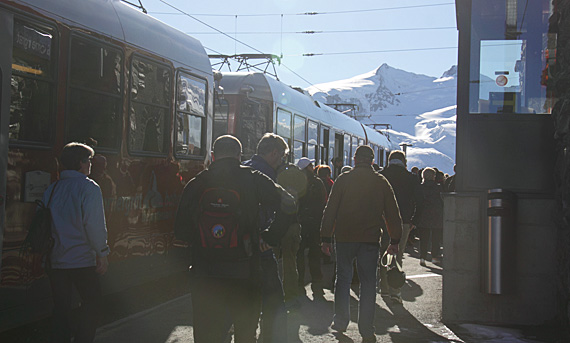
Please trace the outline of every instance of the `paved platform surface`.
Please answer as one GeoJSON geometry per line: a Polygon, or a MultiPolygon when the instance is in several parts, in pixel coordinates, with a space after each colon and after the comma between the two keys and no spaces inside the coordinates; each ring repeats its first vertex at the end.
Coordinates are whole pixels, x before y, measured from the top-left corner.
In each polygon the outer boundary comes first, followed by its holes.
{"type": "MultiPolygon", "coordinates": [[[[403,304],[398,304],[377,294],[376,303],[375,327],[378,342],[468,342],[494,342],[498,343],[525,342],[566,342],[541,329],[535,330],[491,327],[467,324],[448,327],[441,322],[441,313],[442,267],[429,262],[426,267],[420,266],[416,251],[411,247],[404,260],[404,268],[407,274],[407,282],[402,290],[403,304]]],[[[187,294],[148,310],[107,325],[99,329],[96,341],[100,343],[125,342],[143,342],[188,343],[193,342],[192,327],[191,295],[187,294]]],[[[362,342],[356,323],[351,321],[347,331],[343,334],[336,334],[330,328],[333,315],[333,303],[334,295],[329,289],[325,291],[325,300],[313,300],[309,284],[306,288],[307,296],[298,310],[288,312],[288,326],[289,342],[339,342],[343,343],[362,342]]],[[[357,317],[358,285],[351,292],[351,316],[354,321],[357,317]]],[[[332,277],[332,265],[322,265],[325,276],[332,277]]]]}
{"type": "MultiPolygon", "coordinates": [[[[416,247],[409,247],[405,255],[404,266],[408,279],[402,290],[403,304],[397,304],[377,294],[376,303],[375,326],[377,342],[416,343],[462,342],[469,343],[540,343],[545,342],[568,343],[570,339],[562,333],[561,328],[533,327],[512,328],[484,326],[466,323],[447,326],[441,322],[442,267],[429,262],[426,267],[420,266],[416,247]]],[[[185,272],[137,290],[132,289],[125,293],[106,299],[105,325],[99,328],[95,342],[100,343],[193,343],[193,314],[191,310],[192,295],[187,292],[188,277],[185,272]]],[[[324,300],[313,301],[309,283],[306,287],[307,297],[303,298],[301,308],[289,313],[287,327],[290,342],[322,342],[359,343],[361,339],[356,323],[357,313],[358,285],[354,286],[351,292],[351,322],[346,333],[341,335],[336,334],[329,328],[332,322],[334,295],[331,291],[333,264],[325,264],[322,269],[327,281],[324,300]]],[[[0,333],[0,343],[49,342],[49,318],[5,333],[0,333]]]]}

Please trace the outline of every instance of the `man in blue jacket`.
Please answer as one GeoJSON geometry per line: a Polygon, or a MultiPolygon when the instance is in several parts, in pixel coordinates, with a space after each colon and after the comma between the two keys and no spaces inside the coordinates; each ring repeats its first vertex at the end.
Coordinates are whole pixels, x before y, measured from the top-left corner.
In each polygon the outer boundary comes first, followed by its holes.
{"type": "Polygon", "coordinates": [[[54,304],[52,324],[52,342],[70,342],[71,338],[70,324],[71,320],[72,290],[73,285],[78,290],[81,300],[79,323],[74,342],[92,342],[95,336],[98,320],[101,289],[98,277],[106,272],[108,265],[107,256],[110,252],[107,242],[107,234],[102,195],[100,188],[97,183],[87,177],[90,173],[94,152],[92,148],[80,143],[69,143],[63,149],[60,160],[64,170],[60,173],[60,180],[49,186],[43,196],[43,202],[49,205],[52,218],[52,235],[54,239],[54,246],[49,258],[48,275],[51,285],[54,304]]]}
{"type": "MultiPolygon", "coordinates": [[[[288,342],[287,335],[287,311],[285,305],[285,299],[282,282],[278,274],[278,267],[276,258],[273,250],[269,250],[262,253],[261,258],[261,269],[262,273],[261,277],[262,289],[262,323],[261,330],[263,341],[272,343],[279,342],[288,342]]],[[[282,137],[272,133],[266,133],[260,140],[257,147],[257,153],[249,160],[244,162],[243,164],[261,172],[269,177],[275,182],[277,179],[277,169],[282,163],[289,150],[288,145],[282,137]]],[[[265,206],[261,207],[260,228],[265,229],[271,222],[274,216],[275,208],[265,206]]],[[[297,277],[294,277],[294,285],[296,286],[297,277]]],[[[285,274],[285,278],[289,277],[285,274]]]]}

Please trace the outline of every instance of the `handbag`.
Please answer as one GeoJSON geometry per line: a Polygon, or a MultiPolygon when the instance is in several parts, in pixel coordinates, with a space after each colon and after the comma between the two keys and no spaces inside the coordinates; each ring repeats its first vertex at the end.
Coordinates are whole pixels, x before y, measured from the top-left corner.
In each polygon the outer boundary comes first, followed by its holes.
{"type": "Polygon", "coordinates": [[[385,252],[381,259],[382,266],[387,268],[387,281],[390,287],[396,289],[403,287],[406,281],[406,274],[402,269],[395,256],[386,252],[385,252]]]}

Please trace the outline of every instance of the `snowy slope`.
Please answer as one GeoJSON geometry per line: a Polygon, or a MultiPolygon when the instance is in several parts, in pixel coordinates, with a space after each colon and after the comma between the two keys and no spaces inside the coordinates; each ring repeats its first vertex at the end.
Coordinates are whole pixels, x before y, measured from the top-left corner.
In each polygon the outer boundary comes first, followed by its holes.
{"type": "Polygon", "coordinates": [[[408,160],[408,167],[414,166],[423,167],[436,167],[446,173],[453,174],[453,165],[455,160],[456,66],[452,67],[439,78],[412,73],[384,64],[375,70],[349,79],[311,86],[307,89],[315,99],[327,103],[352,103],[358,106],[357,116],[364,124],[390,124],[393,128],[388,131],[392,140],[398,144],[405,143],[413,145],[407,148],[408,160]]]}

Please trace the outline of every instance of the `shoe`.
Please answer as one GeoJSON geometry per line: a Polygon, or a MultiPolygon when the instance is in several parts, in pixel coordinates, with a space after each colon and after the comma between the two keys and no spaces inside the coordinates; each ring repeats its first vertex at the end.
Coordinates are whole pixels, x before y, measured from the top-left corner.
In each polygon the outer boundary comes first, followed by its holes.
{"type": "Polygon", "coordinates": [[[420,265],[424,267],[426,267],[426,263],[425,259],[421,258],[423,259],[420,259],[420,265]]]}
{"type": "Polygon", "coordinates": [[[341,328],[335,324],[331,325],[331,327],[332,330],[337,332],[342,333],[346,332],[346,328],[341,328]]]}
{"type": "Polygon", "coordinates": [[[376,337],[377,336],[373,335],[368,337],[363,337],[362,342],[363,343],[373,343],[377,342],[376,337]]]}
{"type": "Polygon", "coordinates": [[[390,297],[393,303],[402,304],[403,304],[403,300],[402,300],[401,296],[397,295],[394,295],[390,296],[390,297]]]}

